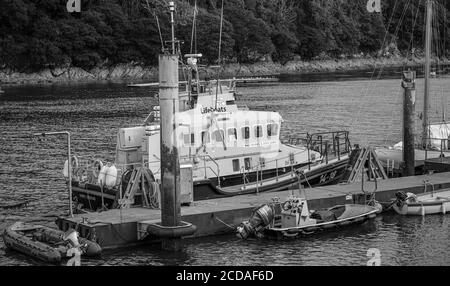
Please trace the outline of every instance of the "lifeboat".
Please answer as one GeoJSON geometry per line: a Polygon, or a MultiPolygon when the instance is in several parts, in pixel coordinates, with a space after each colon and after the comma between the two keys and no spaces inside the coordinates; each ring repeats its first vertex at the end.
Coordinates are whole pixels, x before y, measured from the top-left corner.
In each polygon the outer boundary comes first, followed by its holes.
{"type": "Polygon", "coordinates": [[[4,243],[9,248],[48,263],[60,263],[63,258],[69,257],[67,254],[70,249],[77,248],[79,249],[82,255],[93,257],[101,254],[101,247],[96,243],[87,239],[79,237],[77,233],[73,230],[65,232],[40,225],[32,225],[21,222],[17,222],[5,229],[3,236],[4,243]]]}

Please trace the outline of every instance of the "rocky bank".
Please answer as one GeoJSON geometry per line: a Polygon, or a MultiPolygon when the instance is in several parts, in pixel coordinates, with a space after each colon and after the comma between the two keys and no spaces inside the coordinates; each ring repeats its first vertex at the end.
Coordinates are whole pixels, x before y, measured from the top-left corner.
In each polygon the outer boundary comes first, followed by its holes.
{"type": "MultiPolygon", "coordinates": [[[[380,57],[376,58],[336,59],[307,61],[295,60],[283,64],[272,62],[263,62],[252,64],[228,64],[223,67],[221,73],[221,77],[271,76],[282,74],[294,74],[320,72],[347,71],[351,71],[387,67],[410,65],[419,65],[424,63],[423,59],[416,58],[408,60],[401,57],[380,57]]],[[[139,82],[150,80],[157,80],[158,74],[158,67],[146,67],[136,64],[122,64],[111,67],[100,67],[87,71],[77,67],[59,68],[52,70],[48,69],[35,73],[24,73],[7,70],[0,70],[0,84],[30,84],[53,83],[81,82],[104,81],[116,81],[139,82]]],[[[214,69],[206,68],[201,70],[201,77],[214,77],[217,71],[214,69]]]]}

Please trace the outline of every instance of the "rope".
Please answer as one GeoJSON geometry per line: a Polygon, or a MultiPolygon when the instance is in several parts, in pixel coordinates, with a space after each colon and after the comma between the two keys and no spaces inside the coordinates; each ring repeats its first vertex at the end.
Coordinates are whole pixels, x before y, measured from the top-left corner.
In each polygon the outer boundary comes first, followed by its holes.
{"type": "Polygon", "coordinates": [[[232,227],[232,226],[226,223],[214,215],[213,218],[215,218],[215,219],[223,224],[229,228],[235,230],[236,228],[237,227],[232,227]]]}
{"type": "Polygon", "coordinates": [[[159,20],[156,14],[156,10],[155,8],[155,12],[152,13],[152,12],[152,8],[151,10],[149,2],[150,1],[146,0],[146,8],[149,12],[153,14],[154,18],[155,17],[159,34],[159,36],[161,44],[161,49],[162,53],[164,51],[164,47],[162,35],[160,25],[159,20]]]}
{"type": "Polygon", "coordinates": [[[416,24],[420,9],[420,2],[421,0],[418,1],[418,2],[416,14],[414,20],[412,27],[411,33],[411,37],[410,42],[408,48],[408,52],[409,50],[412,58],[412,54],[413,56],[412,50],[414,42],[414,32],[416,24]]]}
{"type": "MultiPolygon", "coordinates": [[[[382,50],[385,45],[389,32],[389,28],[392,22],[398,2],[398,0],[395,1],[394,7],[387,26],[385,35],[381,45],[380,50],[382,50]]],[[[360,104],[357,114],[351,123],[350,128],[351,132],[353,132],[354,127],[355,123],[359,121],[358,119],[360,115],[362,108],[360,104]]],[[[371,76],[369,82],[373,80],[377,67],[375,66],[371,74],[371,76]]],[[[368,95],[369,87],[367,85],[363,93],[363,97],[368,95]]],[[[382,73],[379,73],[379,77],[380,75],[382,73]]]]}
{"type": "Polygon", "coordinates": [[[160,208],[160,193],[159,184],[156,182],[150,182],[151,186],[151,193],[149,193],[149,203],[150,207],[156,209],[160,208]]]}

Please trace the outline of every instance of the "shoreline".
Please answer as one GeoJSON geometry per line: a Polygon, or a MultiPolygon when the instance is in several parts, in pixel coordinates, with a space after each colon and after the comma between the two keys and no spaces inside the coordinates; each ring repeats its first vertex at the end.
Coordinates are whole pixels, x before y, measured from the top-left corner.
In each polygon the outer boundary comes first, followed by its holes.
{"type": "MultiPolygon", "coordinates": [[[[296,60],[290,61],[283,65],[279,63],[269,62],[260,62],[252,64],[241,64],[237,63],[227,64],[221,69],[221,78],[240,77],[265,76],[278,76],[282,74],[290,74],[292,75],[314,73],[335,72],[347,72],[372,69],[381,67],[392,68],[408,65],[416,66],[424,64],[424,60],[420,58],[415,58],[407,60],[403,57],[381,57],[377,58],[365,57],[367,58],[343,59],[336,59],[305,61],[296,60]]],[[[76,67],[49,69],[34,73],[23,73],[6,70],[0,70],[0,85],[24,85],[43,84],[66,83],[84,83],[106,81],[129,82],[139,83],[145,81],[157,81],[158,75],[158,68],[154,66],[147,67],[131,63],[117,65],[113,67],[100,67],[87,71],[76,67]]],[[[200,69],[200,77],[214,77],[217,71],[209,67],[200,69]]],[[[449,60],[441,60],[441,64],[450,64],[449,60]]]]}

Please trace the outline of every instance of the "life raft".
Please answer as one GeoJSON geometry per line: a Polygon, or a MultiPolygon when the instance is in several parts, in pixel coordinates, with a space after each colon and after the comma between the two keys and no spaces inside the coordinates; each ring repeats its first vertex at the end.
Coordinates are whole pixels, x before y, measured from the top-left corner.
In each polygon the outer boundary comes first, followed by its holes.
{"type": "MultiPolygon", "coordinates": [[[[3,236],[4,243],[9,248],[43,261],[50,263],[60,263],[63,258],[67,257],[68,250],[74,248],[74,246],[71,241],[65,238],[65,232],[40,225],[32,225],[21,222],[17,222],[5,229],[3,236]]],[[[101,254],[101,247],[96,243],[85,238],[77,237],[82,255],[89,256],[97,256],[101,254]]]]}

